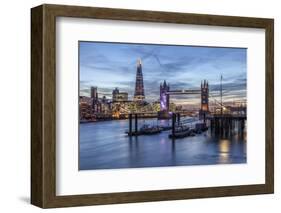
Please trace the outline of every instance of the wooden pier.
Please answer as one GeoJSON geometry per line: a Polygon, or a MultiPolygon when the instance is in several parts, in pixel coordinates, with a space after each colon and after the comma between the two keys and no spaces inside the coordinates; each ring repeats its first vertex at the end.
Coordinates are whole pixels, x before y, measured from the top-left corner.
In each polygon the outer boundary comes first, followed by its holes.
{"type": "Polygon", "coordinates": [[[246,115],[241,115],[217,114],[219,115],[214,115],[206,117],[206,120],[209,121],[209,125],[211,130],[211,133],[217,135],[224,137],[226,137],[230,136],[236,131],[239,135],[243,135],[245,128],[245,123],[247,119],[246,115]]]}
{"type": "Polygon", "coordinates": [[[207,130],[210,129],[211,134],[225,138],[230,136],[234,134],[243,135],[244,133],[247,118],[246,115],[241,115],[219,114],[215,114],[206,116],[202,122],[203,123],[198,123],[194,129],[189,129],[189,130],[185,128],[184,121],[181,121],[181,117],[180,113],[173,113],[171,117],[172,122],[172,126],[163,127],[159,126],[152,126],[145,129],[144,130],[142,126],[139,130],[138,127],[138,120],[140,116],[137,114],[129,114],[128,118],[129,122],[129,129],[126,133],[130,136],[149,135],[153,134],[157,134],[163,131],[171,130],[170,138],[175,138],[186,137],[192,134],[198,134],[207,130]]]}
{"type": "Polygon", "coordinates": [[[135,127],[133,132],[132,126],[133,120],[133,114],[129,114],[129,130],[128,135],[131,136],[135,136],[139,134],[137,134],[138,132],[138,114],[134,114],[134,118],[135,124],[134,122],[135,126],[134,124],[135,127]]]}

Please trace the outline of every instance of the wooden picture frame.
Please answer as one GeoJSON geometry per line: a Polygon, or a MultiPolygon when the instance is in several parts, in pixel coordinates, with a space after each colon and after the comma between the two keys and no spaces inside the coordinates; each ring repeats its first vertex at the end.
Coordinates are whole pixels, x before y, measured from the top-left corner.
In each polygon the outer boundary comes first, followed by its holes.
{"type": "Polygon", "coordinates": [[[31,204],[44,208],[75,206],[109,204],[155,201],[174,200],[196,198],[261,194],[274,193],[274,74],[274,19],[208,15],[147,11],[119,9],[99,8],[74,6],[52,5],[45,4],[31,9],[31,115],[31,204]],[[220,26],[241,27],[265,29],[266,39],[266,74],[266,135],[265,139],[266,143],[266,153],[265,184],[200,188],[126,192],[118,193],[112,193],[60,196],[56,196],[56,66],[56,17],[88,18],[118,20],[169,23],[220,26]]]}

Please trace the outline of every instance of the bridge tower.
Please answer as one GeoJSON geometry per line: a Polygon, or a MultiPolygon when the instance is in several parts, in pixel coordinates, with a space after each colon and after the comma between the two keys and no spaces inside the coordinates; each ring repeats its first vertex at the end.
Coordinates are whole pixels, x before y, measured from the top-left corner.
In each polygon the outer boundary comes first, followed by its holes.
{"type": "Polygon", "coordinates": [[[165,79],[163,85],[161,82],[160,87],[160,111],[163,111],[168,112],[169,110],[169,95],[167,93],[169,90],[169,86],[166,82],[165,79]]]}
{"type": "Polygon", "coordinates": [[[209,111],[209,88],[208,81],[204,80],[205,81],[201,82],[201,108],[199,114],[199,115],[201,119],[205,119],[207,113],[208,115],[209,111]]]}

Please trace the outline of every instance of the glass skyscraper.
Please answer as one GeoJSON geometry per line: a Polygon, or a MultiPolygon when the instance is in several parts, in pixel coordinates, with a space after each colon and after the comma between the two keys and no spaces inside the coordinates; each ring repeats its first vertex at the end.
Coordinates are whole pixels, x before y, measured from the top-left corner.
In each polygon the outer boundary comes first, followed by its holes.
{"type": "Polygon", "coordinates": [[[143,101],[145,99],[144,88],[143,79],[142,68],[141,59],[138,59],[137,64],[136,82],[135,87],[134,100],[137,101],[143,101]]]}

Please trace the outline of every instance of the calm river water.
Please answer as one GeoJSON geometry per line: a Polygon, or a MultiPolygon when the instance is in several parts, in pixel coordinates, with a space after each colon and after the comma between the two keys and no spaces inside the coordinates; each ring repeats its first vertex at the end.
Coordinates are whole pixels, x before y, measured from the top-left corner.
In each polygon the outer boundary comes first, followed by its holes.
{"type": "MultiPolygon", "coordinates": [[[[170,131],[165,131],[156,135],[147,135],[135,137],[128,137],[125,133],[128,129],[128,120],[120,120],[118,121],[106,121],[80,124],[79,165],[79,170],[104,169],[148,167],[173,166],[194,165],[226,164],[235,163],[246,163],[246,140],[242,136],[234,135],[227,139],[220,139],[210,135],[210,131],[192,137],[188,137],[181,139],[176,139],[174,142],[168,138],[170,131]]],[[[157,119],[147,119],[145,120],[139,120],[139,128],[144,122],[157,124],[157,119]]],[[[158,121],[158,124],[165,124],[169,121],[158,121]]]]}

